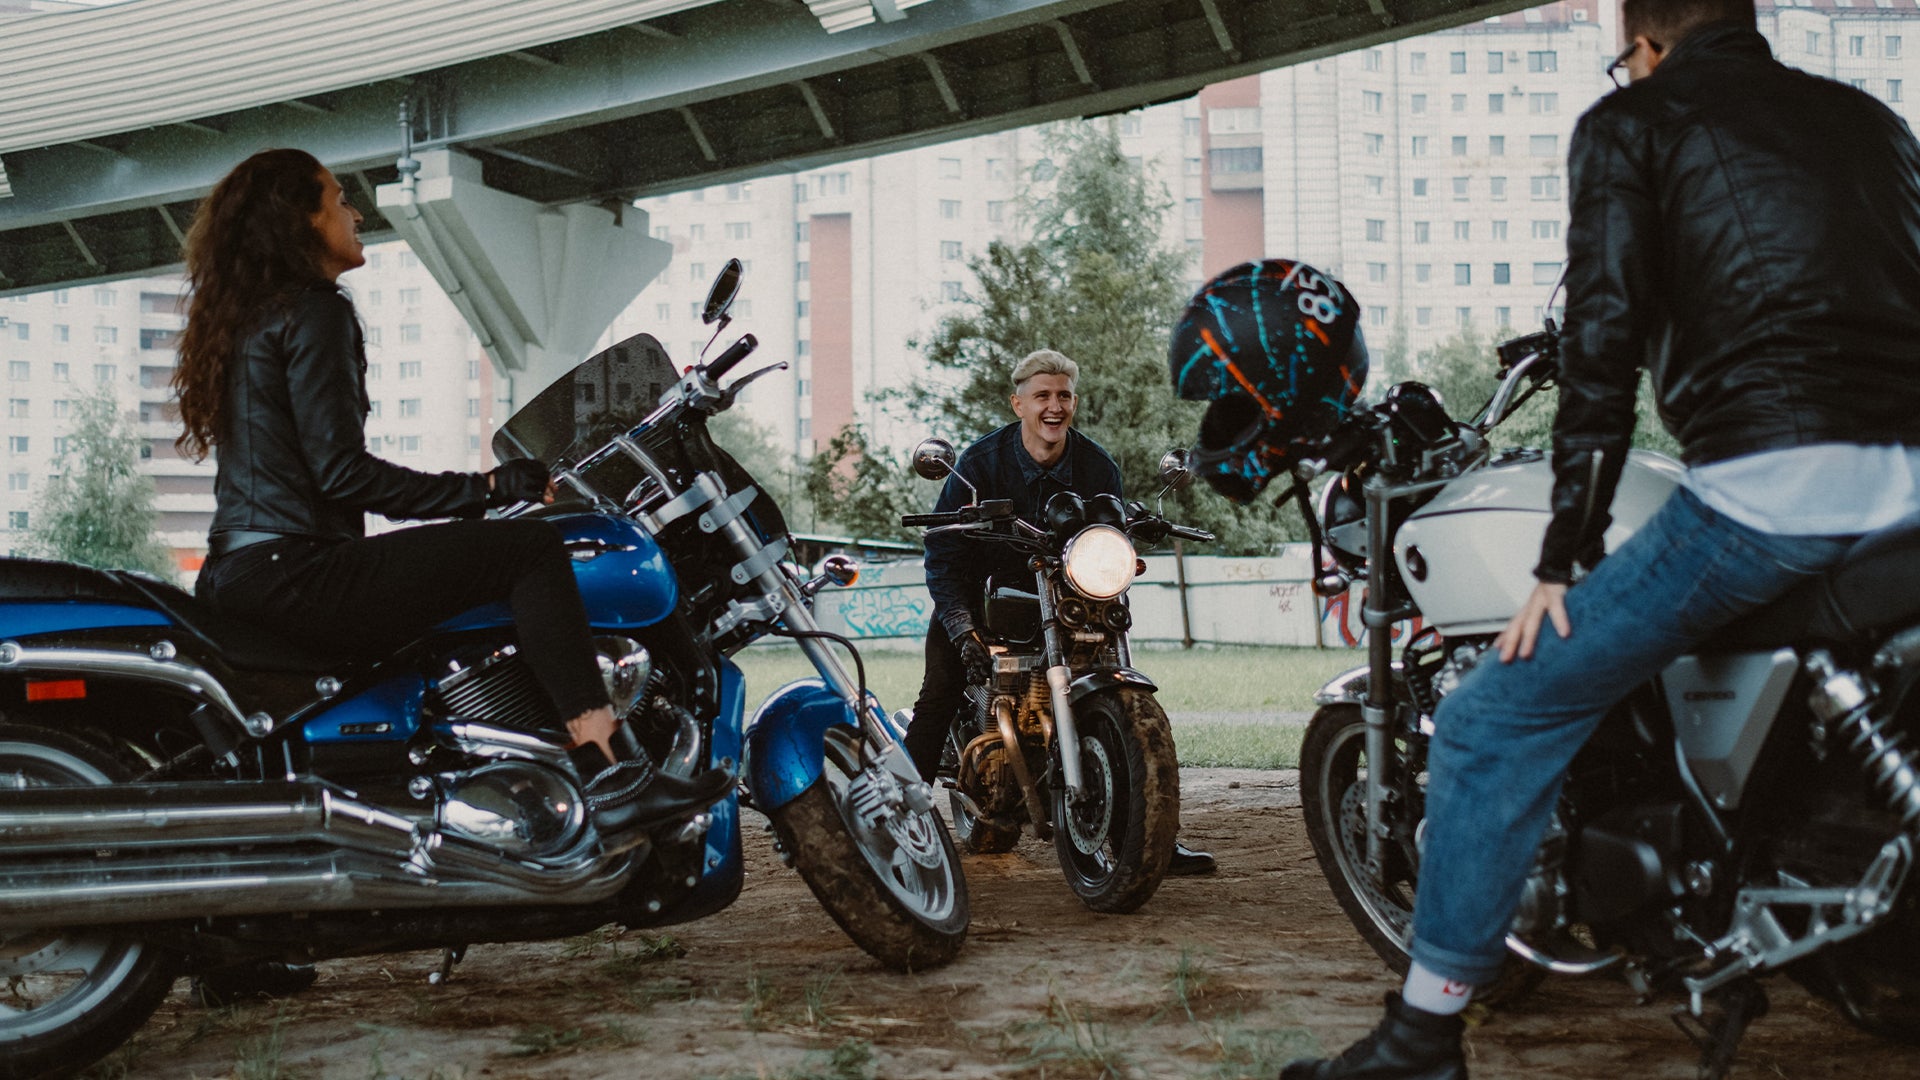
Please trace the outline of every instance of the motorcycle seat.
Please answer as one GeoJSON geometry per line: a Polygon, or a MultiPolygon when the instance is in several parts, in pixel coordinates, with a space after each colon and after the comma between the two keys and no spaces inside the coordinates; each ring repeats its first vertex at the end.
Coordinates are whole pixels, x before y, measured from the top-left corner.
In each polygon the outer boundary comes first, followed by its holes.
{"type": "Polygon", "coordinates": [[[1920,525],[1904,525],[1863,536],[1830,570],[1799,585],[1779,599],[1747,615],[1713,635],[1700,651],[1712,652],[1769,650],[1797,644],[1814,645],[1868,646],[1920,619],[1920,525]]]}
{"type": "Polygon", "coordinates": [[[113,604],[155,609],[235,671],[313,675],[339,671],[348,665],[344,657],[316,651],[290,641],[267,628],[215,610],[175,586],[140,574],[100,570],[66,562],[0,557],[0,602],[44,601],[113,604]]]}

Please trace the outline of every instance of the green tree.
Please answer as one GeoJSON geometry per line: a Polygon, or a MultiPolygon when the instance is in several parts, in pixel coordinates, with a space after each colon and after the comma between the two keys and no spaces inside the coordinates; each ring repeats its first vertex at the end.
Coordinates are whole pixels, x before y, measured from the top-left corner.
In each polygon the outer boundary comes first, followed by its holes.
{"type": "Polygon", "coordinates": [[[809,463],[805,479],[807,495],[815,506],[834,508],[827,517],[834,527],[855,538],[919,542],[921,530],[901,527],[902,514],[926,512],[937,497],[939,484],[916,477],[901,456],[871,447],[862,429],[851,425],[839,431],[809,463]]]}
{"type": "MultiPolygon", "coordinates": [[[[1048,155],[1059,164],[1052,190],[1029,190],[1020,201],[1030,239],[1017,243],[995,242],[969,265],[975,280],[958,312],[943,319],[926,340],[913,343],[934,368],[936,379],[893,396],[907,405],[928,431],[962,446],[1013,419],[1008,404],[1011,370],[1029,351],[1055,348],[1080,363],[1078,427],[1114,455],[1130,498],[1151,498],[1159,460],[1168,449],[1192,444],[1202,406],[1173,397],[1165,360],[1171,326],[1188,298],[1189,253],[1162,241],[1162,227],[1172,203],[1163,184],[1126,158],[1110,126],[1085,122],[1054,126],[1045,136],[1048,155]]],[[[1298,528],[1266,507],[1241,511],[1201,487],[1168,499],[1168,515],[1219,534],[1218,553],[1263,553],[1298,528]]],[[[873,470],[874,487],[852,482],[833,512],[875,523],[911,491],[898,485],[900,465],[873,470]]],[[[865,435],[855,432],[830,444],[815,475],[844,474],[844,462],[869,451],[865,435]]]]}
{"type": "Polygon", "coordinates": [[[805,481],[805,467],[791,454],[781,450],[773,433],[737,410],[718,414],[708,421],[708,430],[715,443],[728,452],[752,474],[758,487],[775,498],[790,529],[799,532],[818,531],[817,515],[805,481]]]}
{"type": "Polygon", "coordinates": [[[130,431],[110,390],[102,390],[77,401],[64,448],[54,461],[55,475],[47,482],[35,504],[27,546],[30,553],[102,568],[138,570],[171,580],[176,572],[167,548],[156,535],[155,489],[151,478],[137,471],[139,439],[130,431]]]}

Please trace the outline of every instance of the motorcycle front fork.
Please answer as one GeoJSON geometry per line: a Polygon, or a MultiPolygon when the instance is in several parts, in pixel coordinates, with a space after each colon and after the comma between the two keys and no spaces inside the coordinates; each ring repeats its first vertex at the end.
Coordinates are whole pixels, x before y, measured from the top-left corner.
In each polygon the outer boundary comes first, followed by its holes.
{"type": "Polygon", "coordinates": [[[1067,655],[1056,618],[1050,573],[1044,568],[1036,571],[1037,594],[1048,661],[1046,676],[1051,698],[1055,737],[1061,772],[1061,782],[1070,805],[1081,802],[1084,787],[1077,732],[1070,698],[1071,672],[1065,661],[1067,655]]]}

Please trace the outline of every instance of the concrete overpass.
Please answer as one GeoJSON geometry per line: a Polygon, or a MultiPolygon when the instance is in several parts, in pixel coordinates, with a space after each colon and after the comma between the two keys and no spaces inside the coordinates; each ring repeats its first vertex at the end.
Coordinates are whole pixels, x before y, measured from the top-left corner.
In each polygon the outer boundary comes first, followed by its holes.
{"type": "Polygon", "coordinates": [[[0,16],[0,296],[154,272],[178,264],[182,231],[199,199],[234,161],[267,145],[303,146],[347,178],[372,240],[398,233],[414,244],[507,371],[570,363],[664,262],[630,201],[642,196],[768,175],[1060,118],[1097,115],[1189,95],[1210,83],[1520,9],[1523,0],[545,0],[139,0],[78,14],[0,16]],[[402,195],[398,114],[402,102],[426,172],[402,195]]]}

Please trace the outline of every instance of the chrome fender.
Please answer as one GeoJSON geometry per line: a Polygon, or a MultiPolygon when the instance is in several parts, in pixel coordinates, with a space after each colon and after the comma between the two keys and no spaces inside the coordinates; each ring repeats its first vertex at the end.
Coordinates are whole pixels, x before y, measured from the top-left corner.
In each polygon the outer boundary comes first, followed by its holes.
{"type": "Polygon", "coordinates": [[[1157,691],[1157,685],[1142,673],[1134,669],[1122,667],[1092,671],[1080,676],[1071,683],[1069,689],[1069,702],[1076,704],[1089,695],[1118,687],[1127,686],[1139,688],[1149,692],[1157,691]]]}
{"type": "Polygon", "coordinates": [[[787,804],[819,780],[823,774],[825,734],[834,725],[850,729],[857,737],[862,735],[858,720],[846,702],[818,678],[795,681],[774,692],[756,711],[745,732],[743,753],[745,773],[755,807],[765,812],[787,804]]]}

